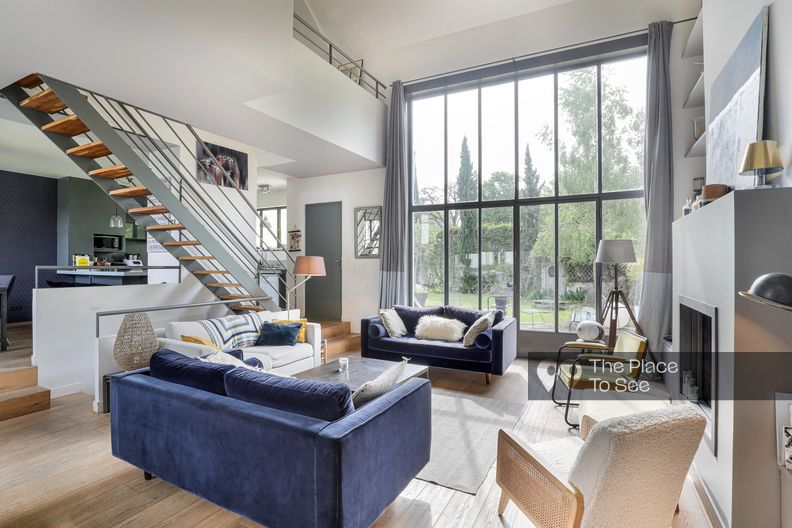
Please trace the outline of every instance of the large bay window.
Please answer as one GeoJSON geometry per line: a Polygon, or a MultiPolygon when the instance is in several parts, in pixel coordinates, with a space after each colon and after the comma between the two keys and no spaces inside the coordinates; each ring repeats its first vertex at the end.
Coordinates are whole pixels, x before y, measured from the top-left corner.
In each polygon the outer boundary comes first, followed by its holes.
{"type": "Polygon", "coordinates": [[[579,62],[573,67],[516,72],[493,79],[482,78],[409,93],[410,198],[413,302],[426,306],[448,304],[476,308],[501,308],[518,318],[523,331],[572,332],[579,321],[595,319],[613,280],[613,271],[594,264],[598,240],[605,238],[632,238],[639,262],[620,266],[621,283],[632,303],[638,304],[641,284],[645,225],[643,190],[646,52],[633,50],[629,55],[579,62]]]}

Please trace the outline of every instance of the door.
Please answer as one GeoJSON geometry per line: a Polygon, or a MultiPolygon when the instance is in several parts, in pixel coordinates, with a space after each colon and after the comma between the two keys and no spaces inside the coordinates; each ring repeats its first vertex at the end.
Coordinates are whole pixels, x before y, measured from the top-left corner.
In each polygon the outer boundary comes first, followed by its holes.
{"type": "Polygon", "coordinates": [[[306,283],[305,294],[305,316],[315,320],[340,321],[342,310],[341,300],[342,292],[341,260],[342,244],[342,202],[328,202],[330,203],[309,204],[305,205],[305,254],[311,256],[323,256],[325,261],[326,277],[313,277],[306,283]]]}

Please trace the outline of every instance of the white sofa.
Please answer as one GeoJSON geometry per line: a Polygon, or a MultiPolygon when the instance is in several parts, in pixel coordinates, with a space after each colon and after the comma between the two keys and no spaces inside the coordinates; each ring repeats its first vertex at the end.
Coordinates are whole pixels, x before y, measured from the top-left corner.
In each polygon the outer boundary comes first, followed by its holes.
{"type": "MultiPolygon", "coordinates": [[[[256,358],[262,362],[265,370],[282,375],[291,375],[321,365],[321,325],[314,323],[307,323],[306,343],[298,343],[293,346],[251,346],[242,348],[245,359],[256,358]]],[[[181,335],[196,337],[209,340],[210,336],[199,322],[194,321],[168,323],[165,328],[165,336],[159,338],[161,348],[167,348],[192,357],[210,353],[215,351],[209,346],[185,342],[181,340],[181,335]]],[[[258,312],[254,314],[263,322],[267,322],[279,319],[299,319],[299,310],[292,310],[288,312],[258,312]]]]}

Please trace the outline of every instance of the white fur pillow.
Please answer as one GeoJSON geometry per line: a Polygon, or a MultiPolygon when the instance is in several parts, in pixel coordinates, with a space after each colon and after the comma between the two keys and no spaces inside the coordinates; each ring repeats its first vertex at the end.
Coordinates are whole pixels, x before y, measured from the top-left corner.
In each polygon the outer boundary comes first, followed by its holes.
{"type": "Polygon", "coordinates": [[[416,337],[422,339],[439,340],[452,342],[462,340],[466,326],[463,322],[456,320],[434,315],[427,315],[420,318],[416,330],[416,337]]]}

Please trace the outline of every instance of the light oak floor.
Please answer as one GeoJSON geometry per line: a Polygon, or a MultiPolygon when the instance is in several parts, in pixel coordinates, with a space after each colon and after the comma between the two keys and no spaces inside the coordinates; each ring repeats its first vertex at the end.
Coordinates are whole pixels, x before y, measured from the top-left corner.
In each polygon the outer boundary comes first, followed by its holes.
{"type": "MultiPolygon", "coordinates": [[[[154,527],[249,528],[260,526],[159,480],[145,481],[141,471],[110,455],[109,417],[92,414],[90,396],[75,395],[53,400],[51,409],[0,423],[0,528],[154,527]]],[[[497,515],[499,492],[493,467],[477,494],[471,495],[414,479],[375,523],[376,527],[424,528],[491,527],[526,528],[532,526],[511,503],[501,520],[497,515]]],[[[528,443],[572,435],[564,423],[562,413],[542,393],[544,389],[535,374],[538,362],[519,359],[504,377],[493,377],[493,385],[484,385],[484,375],[432,369],[430,375],[434,386],[500,399],[525,401],[527,392],[528,402],[515,430],[528,443]]],[[[692,484],[687,482],[674,527],[710,527],[692,484]]]]}

